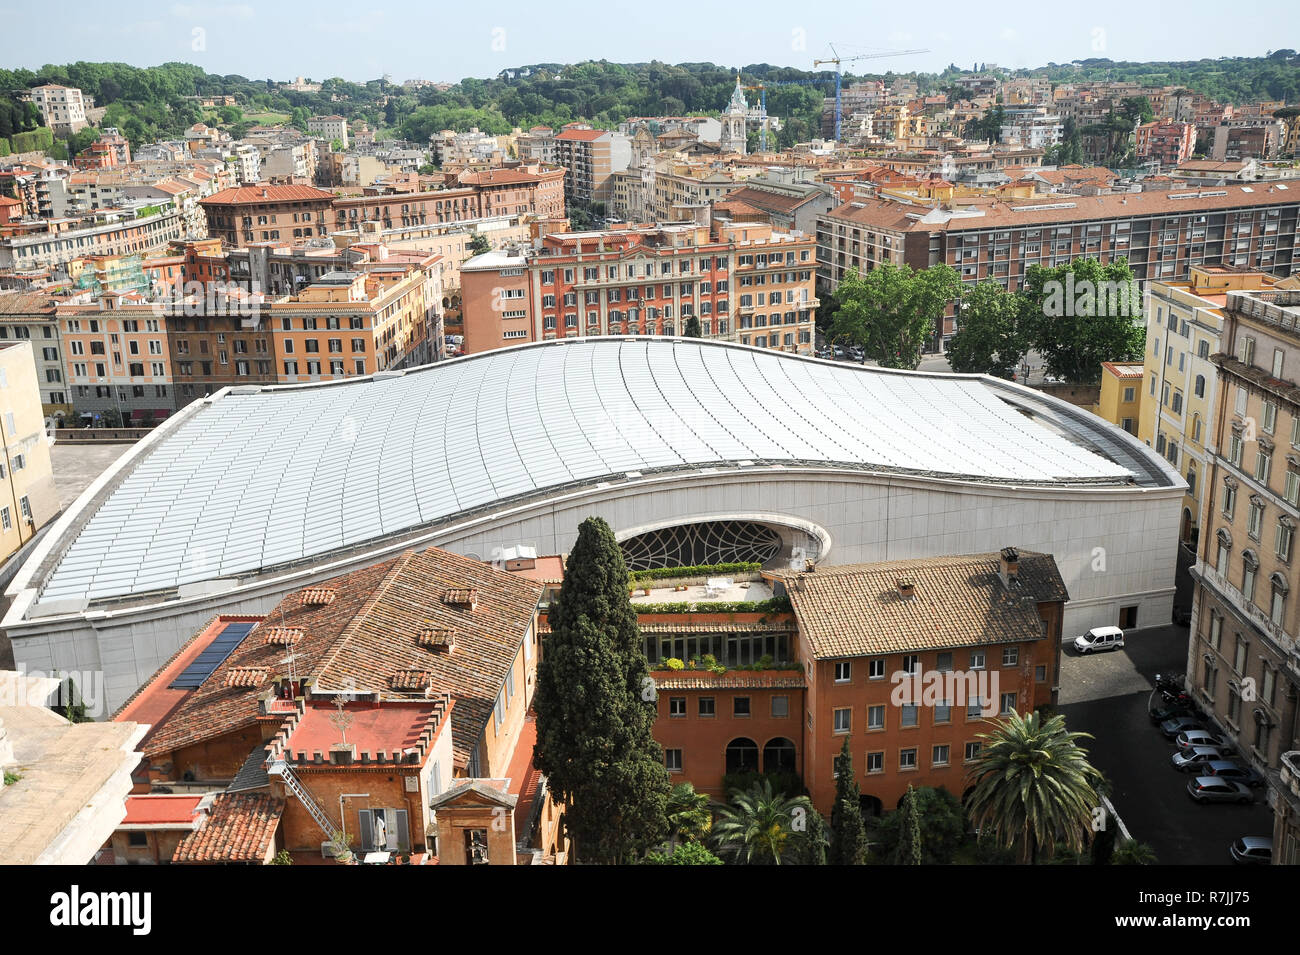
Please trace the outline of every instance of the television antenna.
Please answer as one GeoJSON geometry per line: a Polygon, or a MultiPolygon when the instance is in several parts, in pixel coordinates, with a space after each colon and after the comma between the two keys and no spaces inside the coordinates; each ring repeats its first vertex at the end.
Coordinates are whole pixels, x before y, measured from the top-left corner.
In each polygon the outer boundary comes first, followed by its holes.
{"type": "Polygon", "coordinates": [[[340,731],[342,737],[341,744],[347,746],[346,734],[346,730],[352,723],[354,719],[353,714],[345,711],[345,700],[341,697],[337,697],[333,703],[338,713],[328,716],[329,721],[335,725],[340,731]]]}

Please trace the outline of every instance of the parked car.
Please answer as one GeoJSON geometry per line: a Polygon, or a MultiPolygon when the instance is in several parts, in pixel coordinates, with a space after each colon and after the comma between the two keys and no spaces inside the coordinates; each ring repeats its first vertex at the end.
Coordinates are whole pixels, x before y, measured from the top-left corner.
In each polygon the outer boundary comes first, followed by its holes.
{"type": "Polygon", "coordinates": [[[843,347],[838,345],[833,347],[833,357],[837,360],[845,358],[845,351],[843,347]]]}
{"type": "Polygon", "coordinates": [[[1162,732],[1168,739],[1172,740],[1184,731],[1205,729],[1203,725],[1197,717],[1189,716],[1170,718],[1163,722],[1160,727],[1162,732]]]}
{"type": "Polygon", "coordinates": [[[1270,837],[1260,836],[1243,836],[1233,842],[1230,847],[1230,854],[1234,862],[1238,864],[1272,864],[1272,842],[1270,837]]]}
{"type": "Polygon", "coordinates": [[[1074,642],[1074,648],[1078,654],[1082,654],[1121,648],[1125,646],[1124,633],[1120,628],[1112,626],[1093,628],[1084,635],[1077,637],[1074,642]]]}
{"type": "Polygon", "coordinates": [[[1195,772],[1199,775],[1209,775],[1208,767],[1214,762],[1221,760],[1222,752],[1216,747],[1202,747],[1198,746],[1180,750],[1171,756],[1170,763],[1175,770],[1186,773],[1195,772]]]}
{"type": "Polygon", "coordinates": [[[1205,774],[1242,783],[1252,788],[1257,788],[1265,784],[1265,779],[1256,769],[1235,760],[1215,760],[1207,764],[1205,774]]]}
{"type": "Polygon", "coordinates": [[[1189,728],[1178,734],[1175,738],[1176,745],[1181,749],[1198,746],[1231,747],[1231,742],[1224,736],[1206,729],[1193,729],[1189,728]]]}
{"type": "Polygon", "coordinates": [[[1211,776],[1199,776],[1188,782],[1187,790],[1190,797],[1195,801],[1202,804],[1213,802],[1227,802],[1245,804],[1253,803],[1254,799],[1250,789],[1243,784],[1211,776]]]}
{"type": "Polygon", "coordinates": [[[1159,725],[1168,720],[1180,717],[1198,718],[1191,704],[1179,703],[1166,704],[1162,703],[1149,710],[1149,716],[1153,725],[1159,725]]]}

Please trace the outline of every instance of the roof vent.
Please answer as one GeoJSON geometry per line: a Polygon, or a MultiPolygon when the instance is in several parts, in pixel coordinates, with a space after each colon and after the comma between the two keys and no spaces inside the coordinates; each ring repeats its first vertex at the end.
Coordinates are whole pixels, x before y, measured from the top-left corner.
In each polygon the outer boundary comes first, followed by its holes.
{"type": "Polygon", "coordinates": [[[433,684],[433,676],[430,671],[417,669],[398,669],[390,676],[389,681],[391,688],[395,690],[416,691],[422,691],[433,684]]]}
{"type": "Polygon", "coordinates": [[[899,578],[896,583],[897,591],[901,599],[905,600],[909,600],[915,595],[915,582],[908,578],[899,578]]]}
{"type": "Polygon", "coordinates": [[[236,666],[228,669],[223,684],[228,687],[252,687],[260,685],[266,680],[269,671],[264,667],[236,666]]]}
{"type": "Polygon", "coordinates": [[[478,588],[458,588],[446,591],[443,598],[444,603],[460,607],[466,607],[471,610],[475,609],[478,601],[478,588]]]}
{"type": "Polygon", "coordinates": [[[305,632],[302,628],[284,627],[271,627],[266,632],[263,643],[268,645],[291,646],[301,641],[305,632]]]}
{"type": "Polygon", "coordinates": [[[336,596],[336,591],[332,588],[307,588],[300,592],[300,605],[304,606],[315,605],[326,605],[332,603],[336,596]]]}
{"type": "Polygon", "coordinates": [[[417,637],[417,644],[432,649],[436,652],[448,653],[455,649],[455,636],[456,632],[454,628],[427,627],[420,631],[417,637]]]}

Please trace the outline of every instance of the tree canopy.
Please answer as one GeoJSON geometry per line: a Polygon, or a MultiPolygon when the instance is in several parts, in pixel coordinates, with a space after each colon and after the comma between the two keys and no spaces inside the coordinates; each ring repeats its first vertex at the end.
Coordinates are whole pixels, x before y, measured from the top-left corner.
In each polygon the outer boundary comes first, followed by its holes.
{"type": "Polygon", "coordinates": [[[833,343],[843,339],[862,346],[868,358],[885,367],[915,369],[919,363],[923,348],[933,337],[936,324],[949,304],[955,300],[961,288],[961,279],[956,271],[945,263],[920,270],[886,263],[861,275],[852,268],[844,277],[833,296],[829,337],[833,343]]]}

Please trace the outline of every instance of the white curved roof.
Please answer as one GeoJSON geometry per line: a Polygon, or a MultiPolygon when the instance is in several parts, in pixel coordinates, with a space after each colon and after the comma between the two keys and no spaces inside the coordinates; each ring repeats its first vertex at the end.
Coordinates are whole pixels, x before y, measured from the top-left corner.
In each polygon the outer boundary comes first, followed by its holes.
{"type": "Polygon", "coordinates": [[[445,362],[400,375],[317,386],[232,389],[186,411],[89,515],[46,581],[41,600],[99,599],[160,590],[317,556],[559,486],[638,471],[753,461],[828,464],[1027,484],[1127,483],[1135,473],[1075,442],[1059,426],[1043,426],[1007,401],[1005,387],[989,379],[887,372],[712,342],[602,338],[522,346],[445,362]]]}

